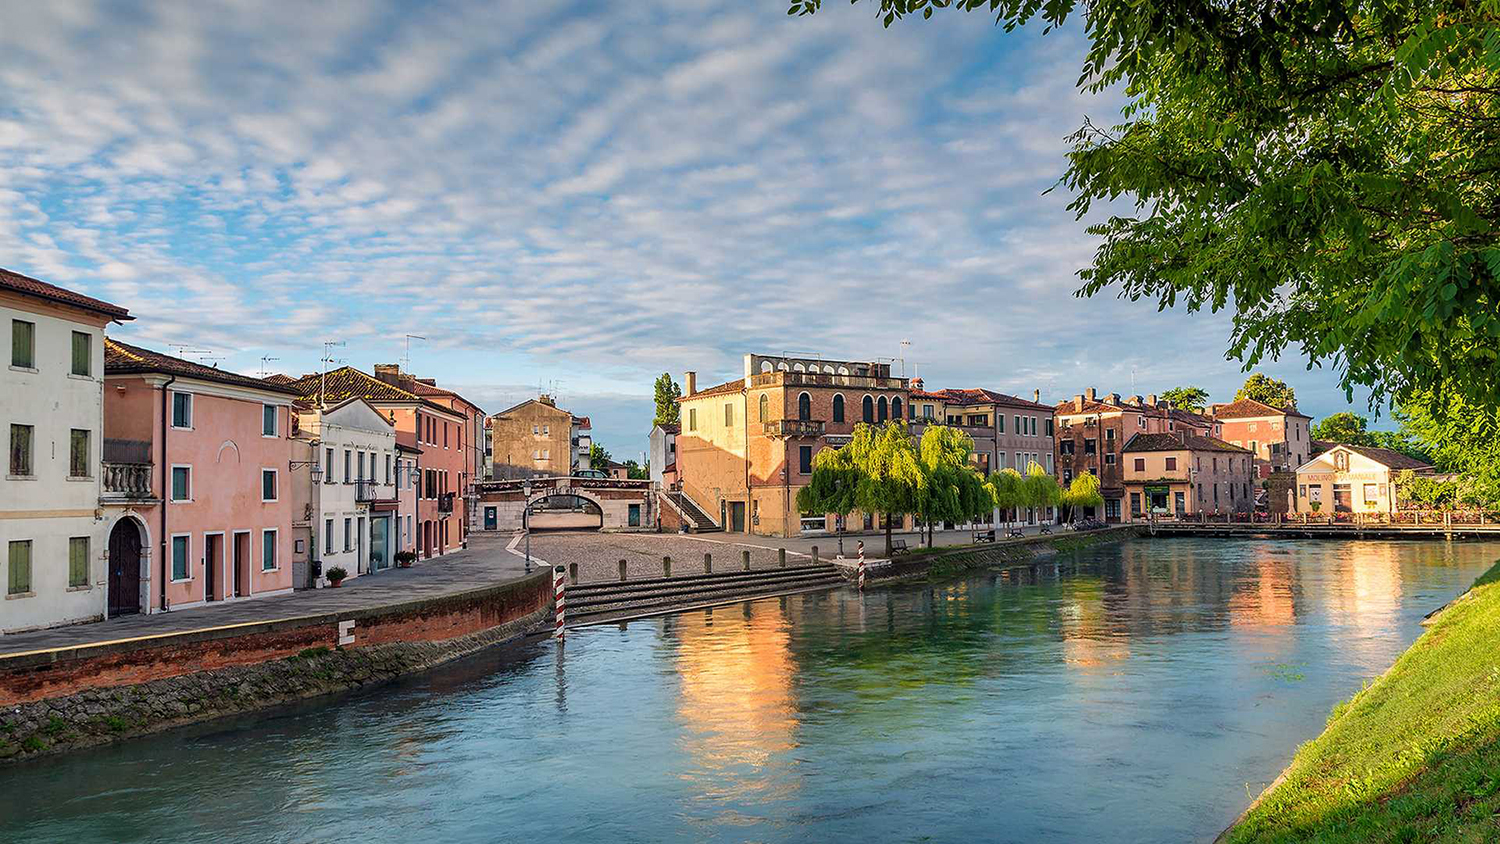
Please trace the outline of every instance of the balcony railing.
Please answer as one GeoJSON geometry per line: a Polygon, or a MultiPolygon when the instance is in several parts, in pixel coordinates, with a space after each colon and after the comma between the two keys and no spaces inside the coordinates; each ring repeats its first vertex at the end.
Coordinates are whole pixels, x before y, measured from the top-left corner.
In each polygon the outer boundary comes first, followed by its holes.
{"type": "Polygon", "coordinates": [[[769,437],[814,437],[823,436],[825,429],[825,422],[818,420],[800,420],[784,419],[764,422],[764,434],[769,437]]]}
{"type": "Polygon", "coordinates": [[[776,371],[765,373],[759,373],[752,376],[751,385],[757,387],[781,384],[787,386],[834,387],[899,390],[908,388],[905,379],[890,377],[880,377],[864,375],[844,375],[821,373],[776,371]]]}
{"type": "Polygon", "coordinates": [[[128,503],[152,501],[156,500],[152,487],[152,474],[153,464],[149,462],[137,463],[104,462],[102,466],[102,482],[101,503],[128,503]]]}
{"type": "Polygon", "coordinates": [[[358,503],[367,503],[382,500],[380,493],[379,485],[370,480],[358,480],[355,484],[355,501],[358,503]]]}
{"type": "Polygon", "coordinates": [[[437,508],[440,513],[452,513],[454,507],[455,493],[451,492],[439,494],[437,501],[437,508]]]}

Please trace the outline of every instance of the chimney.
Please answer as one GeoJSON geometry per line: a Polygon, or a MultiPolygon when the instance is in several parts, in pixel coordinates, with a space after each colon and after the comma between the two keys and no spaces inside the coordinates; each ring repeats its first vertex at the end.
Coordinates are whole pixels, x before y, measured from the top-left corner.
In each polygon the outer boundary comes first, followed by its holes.
{"type": "Polygon", "coordinates": [[[911,389],[915,391],[924,391],[924,381],[919,377],[914,377],[911,381],[911,389]]]}
{"type": "Polygon", "coordinates": [[[1040,403],[1040,389],[1034,389],[1033,393],[1034,397],[1033,399],[1034,403],[1040,403]]]}
{"type": "Polygon", "coordinates": [[[414,380],[418,381],[416,382],[429,386],[436,386],[437,381],[433,378],[419,378],[414,380]]]}
{"type": "Polygon", "coordinates": [[[684,395],[690,396],[696,393],[696,371],[685,371],[683,385],[684,395]]]}
{"type": "Polygon", "coordinates": [[[555,401],[551,395],[543,393],[538,396],[539,402],[550,407],[555,407],[555,401]]]}
{"type": "Polygon", "coordinates": [[[399,385],[401,378],[400,366],[396,364],[374,364],[374,374],[375,378],[385,383],[393,385],[399,385]]]}
{"type": "Polygon", "coordinates": [[[1081,394],[1077,394],[1073,400],[1074,408],[1074,412],[1082,412],[1085,400],[1084,396],[1081,394]]]}
{"type": "Polygon", "coordinates": [[[1146,402],[1149,406],[1156,407],[1158,404],[1157,396],[1155,394],[1151,394],[1146,397],[1146,402]]]}
{"type": "Polygon", "coordinates": [[[1180,443],[1186,445],[1187,439],[1187,432],[1185,428],[1180,429],[1176,432],[1180,443]]]}
{"type": "Polygon", "coordinates": [[[1111,393],[1108,397],[1108,403],[1115,406],[1121,406],[1120,394],[1116,393],[1111,393]]]}
{"type": "Polygon", "coordinates": [[[1137,406],[1141,407],[1145,407],[1145,401],[1141,395],[1133,395],[1132,398],[1132,403],[1137,406]]]}
{"type": "Polygon", "coordinates": [[[1096,392],[1094,387],[1090,387],[1085,391],[1085,396],[1088,401],[1092,402],[1096,400],[1096,392]]]}

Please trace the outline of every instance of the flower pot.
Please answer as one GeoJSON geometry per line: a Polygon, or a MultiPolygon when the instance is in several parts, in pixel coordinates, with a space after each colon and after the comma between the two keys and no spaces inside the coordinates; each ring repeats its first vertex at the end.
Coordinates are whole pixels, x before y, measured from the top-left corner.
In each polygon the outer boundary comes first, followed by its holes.
{"type": "Polygon", "coordinates": [[[329,581],[329,588],[340,588],[343,581],[339,580],[340,581],[329,581]]]}

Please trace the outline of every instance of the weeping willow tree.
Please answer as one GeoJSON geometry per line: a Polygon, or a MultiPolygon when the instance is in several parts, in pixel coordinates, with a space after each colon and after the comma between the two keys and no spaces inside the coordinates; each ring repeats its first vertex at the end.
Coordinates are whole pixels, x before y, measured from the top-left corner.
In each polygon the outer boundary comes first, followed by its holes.
{"type": "Polygon", "coordinates": [[[928,548],[933,544],[933,524],[940,521],[963,522],[976,520],[990,510],[992,500],[983,480],[972,466],[973,440],[967,433],[947,426],[928,426],[920,441],[919,458],[924,480],[920,496],[919,514],[924,521],[928,548]]]}
{"type": "Polygon", "coordinates": [[[1005,468],[991,474],[987,480],[987,485],[993,505],[1002,511],[1007,527],[1011,524],[1013,511],[1025,505],[1025,482],[1023,476],[1013,468],[1005,468]]]}
{"type": "Polygon", "coordinates": [[[1090,472],[1085,471],[1073,480],[1066,491],[1062,496],[1063,503],[1071,508],[1090,508],[1101,507],[1104,501],[1100,491],[1099,479],[1090,472]]]}
{"type": "Polygon", "coordinates": [[[855,510],[885,516],[886,555],[891,555],[891,517],[920,512],[925,476],[916,447],[904,424],[893,420],[880,428],[861,423],[855,427],[851,441],[840,449],[825,448],[816,455],[810,482],[797,493],[797,507],[804,512],[847,514],[855,510]]]}
{"type": "Polygon", "coordinates": [[[1062,490],[1054,477],[1034,461],[1029,463],[1022,485],[1023,495],[1027,507],[1039,510],[1043,508],[1058,506],[1062,498],[1062,490]]]}

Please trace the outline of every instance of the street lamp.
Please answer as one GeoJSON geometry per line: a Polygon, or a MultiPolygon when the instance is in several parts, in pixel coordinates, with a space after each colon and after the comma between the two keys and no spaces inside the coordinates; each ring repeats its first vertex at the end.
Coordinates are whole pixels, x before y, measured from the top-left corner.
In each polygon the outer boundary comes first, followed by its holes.
{"type": "Polygon", "coordinates": [[[526,479],[523,483],[523,530],[525,534],[525,566],[524,573],[529,575],[531,571],[530,540],[530,534],[529,525],[531,485],[530,479],[526,479]]]}

